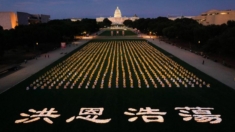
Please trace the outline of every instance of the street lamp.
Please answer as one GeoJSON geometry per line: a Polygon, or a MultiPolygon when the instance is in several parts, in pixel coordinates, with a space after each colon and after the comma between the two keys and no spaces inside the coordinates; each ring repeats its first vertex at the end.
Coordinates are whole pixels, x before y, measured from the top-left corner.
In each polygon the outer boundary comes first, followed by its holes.
{"type": "Polygon", "coordinates": [[[37,41],[35,46],[34,44],[34,50],[36,50],[36,46],[38,46],[38,42],[37,41]]]}
{"type": "MultiPolygon", "coordinates": [[[[199,39],[198,44],[200,44],[201,43],[199,39]]],[[[203,52],[201,52],[201,55],[203,55],[203,52]]]]}
{"type": "Polygon", "coordinates": [[[151,39],[151,34],[152,32],[150,30],[149,35],[150,33],[150,37],[151,39]]]}
{"type": "Polygon", "coordinates": [[[85,32],[84,30],[83,35],[86,36],[86,31],[85,32]]]}

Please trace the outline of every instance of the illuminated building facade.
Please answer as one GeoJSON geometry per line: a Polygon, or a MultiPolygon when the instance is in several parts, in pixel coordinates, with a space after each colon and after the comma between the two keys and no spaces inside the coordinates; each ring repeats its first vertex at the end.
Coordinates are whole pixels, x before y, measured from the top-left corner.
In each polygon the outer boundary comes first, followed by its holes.
{"type": "Polygon", "coordinates": [[[235,10],[211,10],[209,11],[208,11],[204,13],[203,13],[199,16],[193,17],[193,19],[204,25],[213,25],[211,24],[217,25],[226,24],[227,22],[227,21],[231,20],[235,21],[235,10]]]}
{"type": "Polygon", "coordinates": [[[47,23],[49,21],[50,17],[49,15],[37,14],[31,14],[23,12],[16,12],[18,13],[10,12],[0,12],[0,24],[3,28],[4,30],[13,29],[17,26],[20,25],[26,25],[40,23],[47,23]]]}
{"type": "Polygon", "coordinates": [[[82,21],[82,19],[80,18],[73,18],[69,20],[73,21],[71,22],[82,21]]]}
{"type": "Polygon", "coordinates": [[[5,30],[13,29],[18,25],[17,16],[14,12],[0,12],[0,24],[3,28],[5,30]]]}
{"type": "Polygon", "coordinates": [[[192,19],[192,16],[169,16],[167,17],[169,20],[173,20],[173,21],[177,19],[181,19],[185,18],[192,19]]]}
{"type": "MultiPolygon", "coordinates": [[[[140,18],[136,15],[135,15],[132,17],[122,17],[122,15],[121,10],[117,7],[114,13],[114,17],[108,17],[108,18],[112,23],[112,25],[122,25],[125,20],[130,20],[134,21],[140,18]]],[[[104,22],[102,21],[106,18],[104,17],[103,17],[96,18],[96,21],[99,22],[104,22]]]]}

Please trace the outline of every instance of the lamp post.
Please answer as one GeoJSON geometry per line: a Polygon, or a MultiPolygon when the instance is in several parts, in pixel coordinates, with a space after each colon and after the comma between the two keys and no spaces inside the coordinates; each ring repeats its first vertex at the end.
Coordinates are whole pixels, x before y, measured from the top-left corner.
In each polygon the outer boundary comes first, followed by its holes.
{"type": "Polygon", "coordinates": [[[37,45],[38,47],[38,43],[37,41],[35,46],[34,44],[34,50],[35,52],[37,45]]]}
{"type": "Polygon", "coordinates": [[[151,34],[152,32],[150,30],[149,35],[150,33],[150,37],[151,39],[151,34]]]}
{"type": "Polygon", "coordinates": [[[35,46],[34,44],[34,50],[36,54],[35,58],[37,61],[37,54],[36,47],[38,46],[38,42],[37,41],[35,46]]]}
{"type": "MultiPolygon", "coordinates": [[[[198,44],[200,44],[201,43],[199,39],[198,44]]],[[[201,52],[201,55],[203,55],[203,52],[201,52]]]]}

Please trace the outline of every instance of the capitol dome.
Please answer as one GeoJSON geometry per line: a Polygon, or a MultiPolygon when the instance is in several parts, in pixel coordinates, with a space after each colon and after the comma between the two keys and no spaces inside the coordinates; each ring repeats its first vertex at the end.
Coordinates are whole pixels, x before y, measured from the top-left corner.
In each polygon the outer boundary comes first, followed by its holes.
{"type": "MultiPolygon", "coordinates": [[[[139,19],[140,18],[136,15],[132,17],[122,17],[122,15],[120,9],[118,7],[115,9],[114,16],[115,17],[108,17],[108,19],[112,22],[112,26],[123,25],[123,23],[125,20],[129,20],[134,21],[139,19]]],[[[106,18],[104,17],[100,17],[96,18],[96,21],[99,22],[104,22],[102,21],[106,18]]]]}
{"type": "Polygon", "coordinates": [[[114,13],[114,17],[122,17],[120,9],[119,10],[118,6],[114,13]]]}

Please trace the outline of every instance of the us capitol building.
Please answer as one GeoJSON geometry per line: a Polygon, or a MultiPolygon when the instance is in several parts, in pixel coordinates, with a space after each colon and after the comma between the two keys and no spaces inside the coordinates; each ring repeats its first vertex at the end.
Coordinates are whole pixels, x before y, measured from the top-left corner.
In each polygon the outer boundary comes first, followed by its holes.
{"type": "MultiPolygon", "coordinates": [[[[114,17],[108,17],[108,19],[112,22],[112,26],[113,26],[117,25],[115,26],[122,25],[124,24],[122,23],[126,20],[130,20],[134,21],[140,18],[135,15],[132,17],[122,17],[122,15],[120,9],[117,7],[114,13],[114,17]]],[[[96,18],[96,21],[99,22],[104,22],[102,21],[106,18],[104,17],[100,17],[96,18]]]]}

